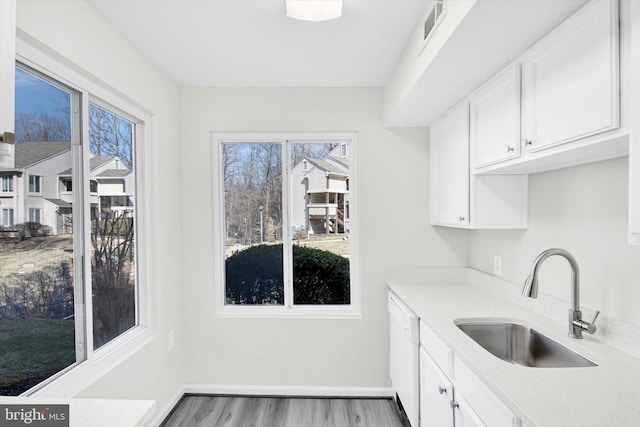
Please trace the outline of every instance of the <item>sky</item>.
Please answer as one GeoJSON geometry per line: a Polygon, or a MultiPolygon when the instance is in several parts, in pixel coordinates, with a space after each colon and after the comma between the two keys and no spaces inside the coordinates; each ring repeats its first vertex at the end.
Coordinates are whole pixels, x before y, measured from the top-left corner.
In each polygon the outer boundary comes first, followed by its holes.
{"type": "MultiPolygon", "coordinates": [[[[62,133],[67,139],[71,134],[71,118],[70,114],[72,96],[71,92],[66,90],[58,84],[53,84],[31,72],[17,66],[15,78],[15,114],[17,120],[22,113],[31,116],[54,116],[60,118],[66,125],[66,131],[62,133]]],[[[109,143],[103,143],[106,152],[102,153],[95,151],[93,144],[99,136],[110,141],[115,140],[109,133],[92,134],[90,129],[90,148],[94,154],[100,154],[107,155],[116,154],[114,149],[109,150],[109,143]]],[[[131,133],[133,123],[107,112],[107,116],[111,118],[117,117],[117,124],[120,135],[124,136],[131,133]]],[[[129,144],[121,144],[117,154],[129,167],[132,163],[131,142],[129,137],[129,144]]],[[[16,119],[16,134],[18,143],[23,140],[20,136],[21,130],[16,119]]],[[[90,103],[90,108],[101,108],[90,103]]],[[[22,135],[26,138],[28,133],[23,131],[22,135]]]]}
{"type": "Polygon", "coordinates": [[[20,113],[33,114],[44,114],[55,115],[68,120],[71,101],[71,97],[70,93],[41,79],[30,73],[16,66],[15,87],[15,112],[17,117],[20,113]]]}

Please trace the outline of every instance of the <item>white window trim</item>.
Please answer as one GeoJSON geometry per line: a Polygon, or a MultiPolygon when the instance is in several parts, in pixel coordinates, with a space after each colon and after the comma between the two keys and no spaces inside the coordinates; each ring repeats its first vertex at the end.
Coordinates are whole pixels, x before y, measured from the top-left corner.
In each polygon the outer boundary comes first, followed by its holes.
{"type": "MultiPolygon", "coordinates": [[[[213,202],[214,222],[213,226],[214,256],[214,266],[217,273],[215,280],[215,307],[216,315],[222,317],[242,317],[253,318],[276,317],[289,318],[293,317],[306,318],[361,318],[361,288],[358,234],[358,185],[359,181],[357,155],[358,132],[342,132],[330,133],[322,132],[284,133],[262,132],[211,132],[213,170],[218,172],[212,174],[213,186],[213,202]],[[224,256],[225,252],[224,229],[224,182],[221,164],[223,143],[244,142],[275,142],[284,144],[285,149],[287,142],[327,142],[348,141],[352,148],[349,175],[355,177],[356,188],[350,187],[350,197],[354,202],[350,214],[350,281],[351,303],[347,305],[293,305],[289,306],[225,305],[225,284],[224,256]]],[[[289,197],[283,216],[283,224],[287,223],[291,206],[289,181],[283,176],[285,190],[289,197]]],[[[290,241],[291,227],[283,227],[283,242],[290,241]]],[[[283,254],[285,269],[291,264],[289,250],[283,254]]],[[[291,168],[288,161],[289,155],[285,150],[285,159],[287,166],[282,173],[288,175],[291,168]]],[[[287,300],[293,302],[292,288],[284,289],[289,293],[287,300]]]]}
{"type": "MultiPolygon", "coordinates": [[[[16,60],[51,77],[69,87],[81,93],[81,111],[88,111],[89,101],[112,107],[136,124],[136,209],[141,220],[136,221],[136,228],[139,257],[137,261],[138,279],[137,289],[138,313],[138,325],[125,332],[97,350],[93,350],[92,324],[90,319],[85,319],[85,329],[82,343],[86,350],[86,358],[53,376],[25,393],[25,395],[47,397],[74,396],[153,340],[156,336],[152,321],[151,266],[150,221],[143,218],[150,218],[150,166],[153,162],[151,146],[151,114],[125,95],[108,86],[63,57],[42,47],[28,35],[17,29],[16,46],[16,60]]],[[[88,113],[82,117],[83,141],[88,141],[79,148],[85,150],[83,158],[84,164],[73,166],[89,173],[88,113]]],[[[76,302],[76,315],[92,314],[92,301],[86,291],[85,301],[76,302]]],[[[84,209],[85,237],[85,253],[89,253],[90,219],[90,209],[84,209]]],[[[90,284],[90,256],[84,256],[85,284],[90,284]]],[[[89,184],[76,189],[83,194],[84,200],[90,200],[89,184]]]]}

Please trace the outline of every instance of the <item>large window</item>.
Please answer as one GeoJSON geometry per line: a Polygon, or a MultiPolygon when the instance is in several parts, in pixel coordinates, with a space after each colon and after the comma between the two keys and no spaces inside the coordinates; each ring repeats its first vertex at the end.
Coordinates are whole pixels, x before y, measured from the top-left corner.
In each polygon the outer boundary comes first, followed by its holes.
{"type": "Polygon", "coordinates": [[[219,158],[221,174],[219,183],[222,212],[220,228],[224,241],[220,299],[222,313],[272,313],[355,314],[358,306],[358,290],[354,260],[354,221],[352,217],[355,210],[353,159],[344,156],[344,146],[356,144],[355,134],[327,135],[288,135],[278,138],[268,135],[218,135],[214,137],[219,158]]]}
{"type": "Polygon", "coordinates": [[[15,187],[28,194],[3,195],[2,203],[9,201],[16,209],[2,210],[2,225],[15,225],[14,229],[0,234],[0,379],[0,395],[29,394],[63,373],[74,371],[70,367],[116,353],[130,340],[143,333],[149,321],[145,274],[146,254],[139,242],[146,232],[137,219],[144,209],[139,189],[146,182],[139,174],[144,164],[140,155],[144,113],[70,71],[65,83],[38,70],[36,66],[19,64],[16,68],[15,157],[10,161],[17,172],[15,187]],[[67,83],[75,77],[100,94],[67,83]],[[110,183],[102,190],[98,183],[102,178],[110,183]]]}
{"type": "Polygon", "coordinates": [[[112,110],[107,106],[89,103],[89,138],[91,154],[95,163],[106,161],[100,169],[98,176],[109,177],[109,184],[104,189],[109,195],[101,195],[98,190],[98,200],[90,206],[93,212],[91,226],[91,277],[93,316],[93,347],[98,348],[117,337],[137,324],[137,308],[136,290],[137,276],[136,263],[137,253],[136,238],[135,179],[136,171],[134,155],[135,151],[135,123],[112,110]]]}

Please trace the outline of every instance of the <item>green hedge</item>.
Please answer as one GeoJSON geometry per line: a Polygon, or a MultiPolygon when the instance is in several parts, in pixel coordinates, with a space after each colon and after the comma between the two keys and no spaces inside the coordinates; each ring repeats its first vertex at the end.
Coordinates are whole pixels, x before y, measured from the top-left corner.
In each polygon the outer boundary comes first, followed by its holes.
{"type": "MultiPolygon", "coordinates": [[[[226,304],[284,304],[283,263],[283,244],[277,245],[258,245],[235,253],[226,260],[226,304]]],[[[350,289],[349,260],[345,258],[327,251],[294,245],[293,250],[294,275],[293,279],[294,304],[350,304],[350,289]]]]}

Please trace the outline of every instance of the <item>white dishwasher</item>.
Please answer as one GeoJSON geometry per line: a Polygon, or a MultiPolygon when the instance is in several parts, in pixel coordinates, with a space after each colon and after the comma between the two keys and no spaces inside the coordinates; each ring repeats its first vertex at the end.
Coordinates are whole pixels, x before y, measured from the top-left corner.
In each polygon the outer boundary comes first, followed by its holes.
{"type": "Polygon", "coordinates": [[[419,427],[419,318],[392,292],[388,293],[388,308],[390,315],[390,375],[399,405],[403,408],[412,427],[419,427]]]}

